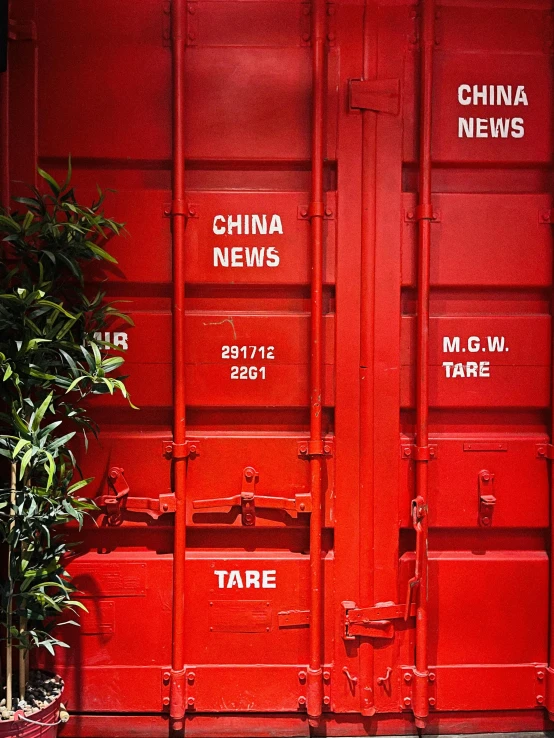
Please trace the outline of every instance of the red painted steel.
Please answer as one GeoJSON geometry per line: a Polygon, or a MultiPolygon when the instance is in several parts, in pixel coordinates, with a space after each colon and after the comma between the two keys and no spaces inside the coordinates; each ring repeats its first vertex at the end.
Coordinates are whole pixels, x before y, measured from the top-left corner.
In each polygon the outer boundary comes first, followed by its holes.
{"type": "Polygon", "coordinates": [[[186,506],[186,421],[185,368],[186,356],[184,327],[185,323],[185,235],[187,208],[185,201],[185,143],[184,139],[185,119],[184,97],[185,93],[184,64],[185,40],[185,8],[183,0],[172,0],[171,11],[173,135],[173,172],[171,213],[172,219],[172,242],[173,295],[172,312],[173,377],[173,426],[172,465],[175,501],[173,576],[172,664],[170,694],[170,713],[173,729],[177,734],[183,731],[185,710],[185,641],[186,635],[185,604],[186,506]]]}
{"type": "Polygon", "coordinates": [[[307,711],[311,725],[317,725],[322,712],[323,701],[322,639],[323,635],[322,588],[322,458],[324,451],[322,428],[323,402],[322,370],[323,360],[322,340],[323,282],[322,272],[323,262],[323,220],[325,212],[323,170],[324,160],[324,102],[325,36],[324,21],[326,8],[323,0],[313,0],[312,7],[312,147],[311,200],[310,205],[312,270],[311,281],[311,346],[310,369],[311,376],[310,399],[310,437],[308,448],[311,478],[310,553],[311,618],[310,623],[310,657],[307,672],[307,711]]]}
{"type": "Polygon", "coordinates": [[[413,708],[416,726],[420,729],[424,729],[429,711],[428,624],[428,465],[431,459],[429,453],[429,333],[431,223],[433,219],[432,187],[431,178],[432,169],[431,148],[432,124],[433,60],[435,38],[435,0],[422,0],[421,9],[421,48],[420,71],[421,79],[419,173],[418,205],[415,210],[415,218],[418,223],[418,283],[417,308],[416,426],[414,456],[416,463],[416,496],[412,503],[412,517],[416,535],[415,576],[409,587],[416,588],[417,605],[416,618],[413,708]]]}
{"type": "Polygon", "coordinates": [[[64,736],[134,736],[381,735],[550,729],[554,703],[552,537],[552,393],[552,176],[552,0],[335,0],[172,0],[22,0],[12,4],[9,99],[2,97],[3,190],[19,195],[38,164],[62,178],[70,151],[79,196],[94,196],[96,182],[117,191],[107,199],[106,211],[127,222],[128,235],[110,242],[119,263],[90,275],[91,291],[100,281],[111,299],[128,300],[135,326],[109,325],[104,336],[123,350],[133,399],[141,411],[97,397],[94,410],[103,430],[98,443],[76,448],[93,497],[102,506],[97,523],[80,532],[79,556],[70,564],[88,611],[57,658],[73,716],[64,736]]]}

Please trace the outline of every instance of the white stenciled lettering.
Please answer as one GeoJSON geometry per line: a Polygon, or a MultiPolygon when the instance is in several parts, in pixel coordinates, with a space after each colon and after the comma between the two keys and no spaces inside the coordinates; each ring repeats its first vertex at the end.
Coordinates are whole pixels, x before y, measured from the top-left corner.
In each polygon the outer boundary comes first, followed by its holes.
{"type": "Polygon", "coordinates": [[[456,337],[450,338],[446,336],[443,339],[443,353],[456,353],[460,351],[460,338],[456,337]]]}
{"type": "Polygon", "coordinates": [[[219,589],[228,589],[232,588],[243,589],[256,588],[271,589],[276,588],[276,570],[246,570],[243,575],[239,570],[215,570],[214,573],[217,578],[217,585],[219,589]]]}
{"type": "Polygon", "coordinates": [[[128,333],[121,331],[113,333],[113,341],[111,332],[107,331],[108,332],[95,332],[93,336],[95,340],[113,344],[117,349],[125,351],[128,350],[128,333]]]}
{"type": "Polygon", "coordinates": [[[229,235],[275,235],[273,234],[283,235],[284,230],[281,216],[277,214],[229,214],[225,216],[221,214],[214,215],[212,227],[213,233],[218,236],[229,235]]]}
{"type": "Polygon", "coordinates": [[[524,135],[524,120],[521,118],[464,118],[460,117],[458,120],[458,138],[522,138],[524,135]]]}
{"type": "Polygon", "coordinates": [[[445,371],[446,378],[458,378],[481,377],[490,377],[490,362],[486,361],[478,362],[474,362],[470,361],[465,363],[457,362],[443,362],[442,365],[445,371]]]}
{"type": "Polygon", "coordinates": [[[524,85],[475,85],[461,84],[458,88],[458,102],[462,105],[468,105],[497,106],[501,105],[508,106],[528,106],[528,100],[524,85]]]}
{"type": "Polygon", "coordinates": [[[249,268],[258,268],[266,266],[272,268],[278,266],[280,262],[280,258],[278,249],[274,247],[249,247],[237,246],[232,248],[226,247],[221,248],[219,247],[213,247],[213,263],[214,267],[249,268]]]}

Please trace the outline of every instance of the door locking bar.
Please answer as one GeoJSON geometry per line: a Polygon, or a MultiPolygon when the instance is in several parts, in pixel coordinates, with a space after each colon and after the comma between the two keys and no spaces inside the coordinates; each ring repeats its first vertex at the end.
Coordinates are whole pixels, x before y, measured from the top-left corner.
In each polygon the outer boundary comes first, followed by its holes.
{"type": "Polygon", "coordinates": [[[401,619],[405,621],[416,614],[416,604],[408,601],[407,605],[399,605],[392,602],[379,603],[372,607],[358,608],[354,601],[342,601],[343,640],[353,640],[357,637],[383,638],[390,639],[394,638],[394,620],[401,619]]]}
{"type": "Polygon", "coordinates": [[[299,493],[292,497],[265,496],[256,494],[256,485],[259,478],[258,473],[253,467],[249,466],[244,468],[242,476],[242,485],[240,494],[227,497],[193,500],[193,509],[204,510],[240,506],[243,526],[254,526],[256,522],[256,508],[280,509],[285,510],[290,514],[296,517],[298,513],[311,513],[311,497],[309,493],[299,493]]]}
{"type": "Polygon", "coordinates": [[[94,501],[98,507],[106,511],[108,525],[118,525],[122,520],[122,513],[126,511],[136,513],[144,513],[156,520],[162,515],[175,512],[175,496],[171,494],[162,494],[157,498],[129,497],[130,488],[124,476],[124,469],[120,467],[112,467],[108,474],[108,485],[111,491],[109,494],[97,497],[94,501]]]}

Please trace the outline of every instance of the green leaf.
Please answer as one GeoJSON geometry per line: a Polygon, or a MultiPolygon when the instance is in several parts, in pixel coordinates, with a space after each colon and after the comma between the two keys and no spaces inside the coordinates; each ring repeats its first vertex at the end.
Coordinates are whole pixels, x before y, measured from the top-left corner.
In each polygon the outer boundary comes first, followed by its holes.
{"type": "Polygon", "coordinates": [[[25,446],[30,444],[30,441],[29,441],[25,439],[19,439],[13,451],[12,459],[16,459],[21,450],[25,447],[25,446]]]}
{"type": "Polygon", "coordinates": [[[33,431],[35,431],[39,428],[43,418],[51,403],[53,396],[52,391],[45,399],[40,406],[34,415],[31,426],[33,431]]]}
{"type": "Polygon", "coordinates": [[[109,262],[116,264],[118,263],[117,259],[110,254],[106,251],[96,244],[90,241],[86,241],[85,244],[92,252],[100,258],[109,262]]]}
{"type": "Polygon", "coordinates": [[[51,188],[53,192],[56,196],[60,194],[60,187],[56,181],[52,176],[38,166],[37,171],[40,177],[47,181],[51,188]]]}

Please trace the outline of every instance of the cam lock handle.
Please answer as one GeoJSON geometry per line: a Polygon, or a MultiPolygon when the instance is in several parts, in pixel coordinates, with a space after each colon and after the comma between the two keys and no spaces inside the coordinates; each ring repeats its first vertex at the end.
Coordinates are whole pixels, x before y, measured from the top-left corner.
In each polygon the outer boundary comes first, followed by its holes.
{"type": "Polygon", "coordinates": [[[241,506],[241,512],[242,526],[254,526],[256,522],[256,507],[271,509],[280,509],[288,511],[293,515],[311,512],[311,494],[296,494],[293,498],[261,495],[256,495],[256,485],[259,478],[258,473],[252,466],[243,468],[241,493],[227,497],[202,499],[193,501],[193,509],[206,510],[220,508],[231,508],[235,506],[241,506]]]}

